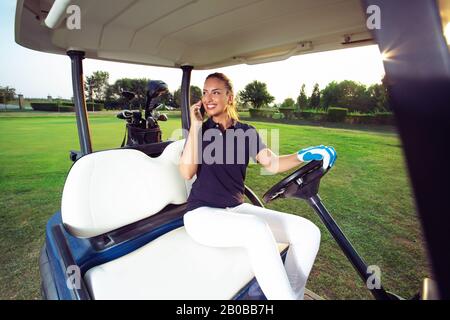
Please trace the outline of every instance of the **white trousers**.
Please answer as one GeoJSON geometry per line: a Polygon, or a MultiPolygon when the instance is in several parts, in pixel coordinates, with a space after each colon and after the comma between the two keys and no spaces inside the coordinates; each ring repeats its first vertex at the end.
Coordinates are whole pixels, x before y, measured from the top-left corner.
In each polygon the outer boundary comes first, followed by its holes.
{"type": "Polygon", "coordinates": [[[303,299],[306,282],[319,249],[320,241],[320,232],[316,225],[304,218],[294,215],[259,207],[248,203],[244,203],[233,208],[224,209],[207,207],[201,207],[188,212],[184,216],[185,229],[193,240],[204,245],[216,247],[242,247],[247,250],[255,276],[265,296],[270,300],[280,300],[303,299]],[[290,243],[284,266],[277,246],[277,242],[290,243]]]}

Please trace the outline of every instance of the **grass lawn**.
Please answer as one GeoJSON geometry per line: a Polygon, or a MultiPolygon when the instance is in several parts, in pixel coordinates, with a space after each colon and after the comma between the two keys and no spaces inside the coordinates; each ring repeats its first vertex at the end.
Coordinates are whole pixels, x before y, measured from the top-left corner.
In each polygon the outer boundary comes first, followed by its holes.
{"type": "MultiPolygon", "coordinates": [[[[301,147],[320,144],[335,146],[339,156],[336,165],[322,181],[320,194],[325,204],[345,233],[368,264],[380,266],[382,283],[385,288],[407,298],[416,293],[420,287],[422,278],[430,275],[420,228],[416,215],[399,139],[392,129],[381,130],[334,128],[312,125],[296,125],[261,122],[251,122],[259,129],[278,129],[281,142],[279,148],[281,154],[293,153],[301,147]]],[[[0,113],[0,162],[0,299],[40,299],[39,287],[40,283],[38,265],[39,252],[44,241],[45,224],[49,217],[59,209],[63,185],[70,166],[69,150],[79,150],[75,118],[73,114],[58,115],[41,113],[0,113]]],[[[303,216],[315,222],[322,230],[321,248],[309,279],[308,287],[323,297],[331,299],[371,299],[361,281],[317,216],[304,202],[293,199],[282,199],[269,204],[270,208],[303,216]]],[[[125,125],[110,112],[90,114],[93,145],[94,150],[118,147],[122,141],[125,125]]],[[[260,197],[286,174],[273,176],[261,175],[259,165],[250,165],[246,182],[260,197]]],[[[181,123],[179,116],[171,115],[170,121],[162,124],[165,140],[181,123]]]]}

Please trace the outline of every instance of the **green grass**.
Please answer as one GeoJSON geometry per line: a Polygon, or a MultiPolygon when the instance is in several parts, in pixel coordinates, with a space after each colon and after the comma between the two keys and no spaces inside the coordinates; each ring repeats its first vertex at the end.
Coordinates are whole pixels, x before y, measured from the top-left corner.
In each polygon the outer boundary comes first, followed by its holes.
{"type": "MultiPolygon", "coordinates": [[[[371,131],[367,126],[360,130],[314,126],[259,122],[251,122],[259,129],[277,129],[281,138],[280,153],[285,154],[294,152],[302,147],[319,144],[334,145],[339,155],[336,165],[322,181],[320,194],[325,204],[357,250],[370,265],[377,265],[381,268],[382,283],[384,287],[405,297],[409,297],[416,293],[421,284],[421,279],[429,274],[420,227],[416,215],[399,139],[392,129],[371,131]]],[[[46,220],[59,209],[61,194],[65,178],[70,167],[69,150],[79,150],[75,118],[73,114],[61,115],[25,112],[0,114],[0,273],[0,299],[40,299],[38,261],[40,249],[44,241],[46,220]]],[[[323,297],[333,299],[367,299],[371,298],[356,274],[318,218],[304,202],[292,199],[274,201],[267,207],[305,217],[316,223],[322,230],[321,247],[307,286],[323,297]]],[[[93,145],[94,150],[118,147],[123,138],[124,128],[123,123],[114,117],[114,112],[100,112],[90,115],[93,145]]],[[[287,174],[268,176],[260,174],[260,166],[250,165],[246,183],[260,196],[287,174]]],[[[162,125],[166,139],[180,124],[180,117],[172,113],[170,120],[162,125]]]]}

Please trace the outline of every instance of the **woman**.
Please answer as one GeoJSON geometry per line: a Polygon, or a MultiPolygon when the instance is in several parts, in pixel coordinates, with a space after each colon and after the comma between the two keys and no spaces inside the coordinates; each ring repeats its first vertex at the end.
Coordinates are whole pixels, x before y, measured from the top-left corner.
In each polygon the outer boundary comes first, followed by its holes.
{"type": "Polygon", "coordinates": [[[223,73],[212,73],[205,79],[202,99],[190,107],[191,128],[180,160],[179,169],[183,177],[188,180],[197,175],[188,199],[188,211],[183,218],[187,233],[196,241],[204,245],[218,247],[243,247],[247,250],[255,276],[262,290],[268,299],[302,299],[306,282],[320,245],[320,230],[311,222],[301,217],[259,207],[243,202],[244,182],[246,170],[250,157],[272,173],[283,172],[298,166],[303,162],[322,158],[325,168],[333,165],[336,154],[333,148],[321,146],[302,150],[295,154],[280,156],[275,155],[261,140],[254,127],[239,121],[234,102],[234,94],[231,82],[223,73]],[[279,253],[277,242],[290,243],[284,266],[279,253]],[[202,104],[209,118],[204,123],[201,111],[202,104]]]}

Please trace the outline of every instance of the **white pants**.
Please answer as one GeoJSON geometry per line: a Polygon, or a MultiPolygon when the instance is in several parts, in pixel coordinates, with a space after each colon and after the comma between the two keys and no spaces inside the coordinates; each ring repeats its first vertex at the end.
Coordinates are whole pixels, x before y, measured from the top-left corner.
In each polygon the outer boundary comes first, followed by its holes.
{"type": "Polygon", "coordinates": [[[216,247],[242,247],[247,250],[255,276],[265,296],[270,300],[280,300],[303,299],[305,285],[320,245],[320,230],[310,221],[298,216],[259,207],[246,203],[235,207],[223,209],[207,207],[201,207],[188,212],[184,215],[184,222],[187,233],[197,242],[204,245],[216,247]],[[289,243],[289,248],[284,265],[280,256],[276,242],[289,243]]]}

